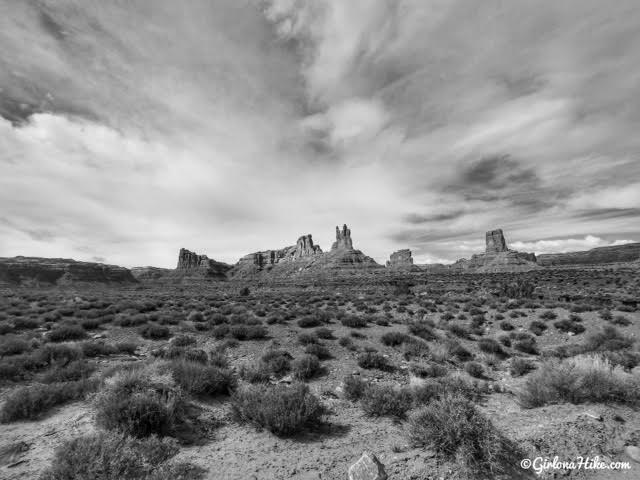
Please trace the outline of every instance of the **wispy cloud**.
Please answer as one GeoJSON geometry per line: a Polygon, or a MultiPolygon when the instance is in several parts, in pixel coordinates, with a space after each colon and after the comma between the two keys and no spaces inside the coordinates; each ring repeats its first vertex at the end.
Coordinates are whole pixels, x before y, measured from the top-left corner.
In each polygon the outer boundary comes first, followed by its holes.
{"type": "Polygon", "coordinates": [[[0,222],[0,255],[28,254],[104,259],[112,263],[174,265],[176,250],[182,245],[230,262],[249,251],[291,244],[299,234],[311,233],[323,247],[331,243],[334,224],[351,223],[356,245],[382,262],[393,249],[411,247],[417,259],[449,260],[482,250],[483,231],[501,226],[522,250],[586,248],[593,237],[601,243],[640,238],[640,163],[637,158],[640,90],[639,5],[631,0],[606,5],[597,0],[481,2],[427,0],[269,0],[191,0],[187,6],[171,0],[148,2],[106,2],[70,0],[20,2],[0,0],[0,200],[4,222],[0,222]]]}

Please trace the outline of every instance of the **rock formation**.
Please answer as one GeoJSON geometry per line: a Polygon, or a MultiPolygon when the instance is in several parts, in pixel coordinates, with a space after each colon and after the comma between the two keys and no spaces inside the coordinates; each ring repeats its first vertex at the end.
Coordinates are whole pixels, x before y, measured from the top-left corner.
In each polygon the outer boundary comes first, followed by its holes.
{"type": "Polygon", "coordinates": [[[410,249],[403,249],[395,252],[390,255],[390,260],[386,262],[387,267],[409,267],[409,268],[413,266],[413,260],[412,255],[410,249]]]}
{"type": "Polygon", "coordinates": [[[241,258],[231,273],[232,276],[248,276],[262,272],[267,272],[273,275],[288,275],[303,272],[311,272],[319,269],[324,270],[350,268],[356,268],[381,267],[373,259],[365,255],[360,251],[353,248],[350,229],[345,224],[341,229],[336,226],[336,241],[329,252],[323,253],[321,247],[314,245],[311,234],[304,235],[298,238],[296,245],[276,250],[269,250],[252,253],[241,258]]]}
{"type": "Polygon", "coordinates": [[[503,272],[516,272],[533,270],[540,268],[536,262],[536,257],[534,253],[524,253],[508,249],[502,229],[497,229],[486,232],[485,239],[486,243],[485,248],[485,253],[473,255],[470,259],[463,259],[459,260],[450,266],[450,270],[460,272],[494,273],[503,272]]]}
{"type": "Polygon", "coordinates": [[[90,262],[81,262],[70,259],[27,257],[19,256],[11,258],[0,258],[0,283],[23,285],[53,284],[62,285],[78,283],[111,283],[115,284],[128,283],[135,283],[136,279],[132,276],[131,271],[123,267],[90,262]]]}
{"type": "Polygon", "coordinates": [[[504,236],[502,229],[498,229],[486,232],[486,244],[485,253],[490,254],[504,252],[508,251],[507,245],[504,236]]]}
{"type": "Polygon", "coordinates": [[[336,228],[336,242],[333,243],[331,250],[336,250],[340,249],[345,250],[353,250],[353,245],[351,237],[351,232],[348,228],[346,224],[344,224],[341,231],[337,225],[336,228]]]}
{"type": "Polygon", "coordinates": [[[640,243],[631,243],[623,245],[600,247],[585,251],[572,252],[553,254],[544,254],[537,257],[538,264],[544,266],[578,265],[585,264],[600,264],[624,262],[632,262],[640,260],[640,243]]]}
{"type": "Polygon", "coordinates": [[[307,234],[302,236],[298,238],[296,245],[295,251],[293,253],[293,259],[296,260],[302,258],[316,255],[323,252],[319,245],[314,245],[311,234],[307,234]]]}
{"type": "Polygon", "coordinates": [[[224,278],[227,272],[231,267],[230,265],[210,259],[205,255],[201,255],[183,248],[181,248],[179,252],[178,261],[176,269],[176,272],[186,274],[196,274],[211,277],[224,278]]]}

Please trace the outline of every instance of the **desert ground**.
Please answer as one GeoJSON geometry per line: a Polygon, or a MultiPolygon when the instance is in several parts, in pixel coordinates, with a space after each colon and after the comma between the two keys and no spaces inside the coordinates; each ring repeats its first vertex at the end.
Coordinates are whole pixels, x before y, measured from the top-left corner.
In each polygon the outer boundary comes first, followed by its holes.
{"type": "Polygon", "coordinates": [[[6,287],[0,294],[0,479],[79,478],[77,463],[96,462],[94,478],[213,479],[342,479],[365,451],[373,453],[384,466],[389,479],[536,478],[634,479],[640,475],[636,448],[640,443],[640,353],[637,340],[640,333],[640,280],[636,268],[616,267],[556,269],[514,274],[414,274],[409,281],[374,282],[351,280],[329,285],[262,285],[237,282],[199,282],[161,285],[148,282],[130,286],[6,287]],[[627,462],[617,469],[546,469],[540,473],[520,467],[522,459],[557,457],[562,461],[598,456],[602,462],[627,462]]]}

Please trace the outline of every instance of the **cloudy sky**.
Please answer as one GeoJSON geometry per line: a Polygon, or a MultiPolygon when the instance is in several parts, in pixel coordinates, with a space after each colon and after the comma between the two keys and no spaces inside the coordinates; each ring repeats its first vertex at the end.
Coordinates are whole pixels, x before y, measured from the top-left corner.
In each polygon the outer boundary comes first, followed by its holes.
{"type": "Polygon", "coordinates": [[[175,266],[178,248],[185,247],[230,263],[249,252],[292,245],[298,236],[309,232],[326,251],[333,240],[335,225],[349,223],[355,246],[382,262],[397,248],[411,248],[418,263],[454,260],[483,250],[485,230],[503,227],[511,247],[540,253],[583,249],[640,239],[640,3],[636,0],[481,0],[141,0],[0,0],[0,256],[22,255],[68,257],[126,265],[175,266]]]}

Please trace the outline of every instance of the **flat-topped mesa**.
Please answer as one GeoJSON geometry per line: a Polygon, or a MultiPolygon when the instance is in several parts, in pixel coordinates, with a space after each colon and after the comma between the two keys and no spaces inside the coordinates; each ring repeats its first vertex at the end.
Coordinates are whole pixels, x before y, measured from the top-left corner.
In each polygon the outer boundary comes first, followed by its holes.
{"type": "Polygon", "coordinates": [[[387,267],[409,267],[413,266],[413,261],[412,254],[410,249],[402,249],[395,252],[390,255],[390,260],[386,264],[387,267]]]}
{"type": "Polygon", "coordinates": [[[209,258],[205,255],[199,255],[196,253],[188,250],[182,247],[179,252],[179,256],[178,260],[177,269],[182,270],[204,267],[209,267],[209,258]]]}
{"type": "Polygon", "coordinates": [[[224,279],[228,270],[231,268],[228,264],[211,259],[204,255],[200,255],[181,247],[179,252],[179,256],[175,274],[191,276],[203,276],[210,278],[224,279]]]}
{"type": "Polygon", "coordinates": [[[336,228],[336,242],[334,242],[331,248],[332,251],[340,249],[343,250],[353,250],[353,245],[351,237],[351,232],[348,228],[346,224],[344,224],[341,230],[337,225],[336,228]]]}
{"type": "Polygon", "coordinates": [[[509,251],[508,250],[506,242],[502,229],[498,229],[486,232],[486,247],[485,254],[491,254],[509,251]]]}

